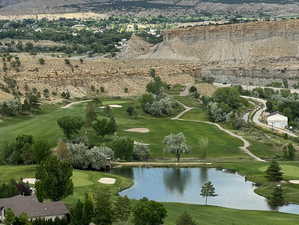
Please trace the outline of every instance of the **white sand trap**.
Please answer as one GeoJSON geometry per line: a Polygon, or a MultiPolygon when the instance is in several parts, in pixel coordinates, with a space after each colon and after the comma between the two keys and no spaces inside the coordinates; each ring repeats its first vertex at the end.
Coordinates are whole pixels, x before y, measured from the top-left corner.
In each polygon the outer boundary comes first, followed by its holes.
{"type": "Polygon", "coordinates": [[[299,180],[289,180],[289,183],[295,184],[299,184],[299,180]]]}
{"type": "Polygon", "coordinates": [[[125,131],[129,132],[144,133],[148,133],[150,130],[147,128],[133,128],[125,130],[125,131]]]}
{"type": "Polygon", "coordinates": [[[37,181],[37,179],[35,178],[25,178],[21,180],[25,183],[28,183],[34,185],[37,181]]]}
{"type": "Polygon", "coordinates": [[[102,178],[98,180],[99,183],[106,184],[115,184],[116,180],[117,179],[111,178],[102,178]]]}
{"type": "Polygon", "coordinates": [[[149,146],[150,144],[140,142],[134,141],[134,145],[140,145],[149,146]]]}
{"type": "MultiPolygon", "coordinates": [[[[113,105],[109,105],[109,107],[114,108],[120,108],[124,107],[120,105],[111,104],[113,105]]],[[[103,109],[107,107],[106,106],[102,106],[99,108],[103,109]]]]}

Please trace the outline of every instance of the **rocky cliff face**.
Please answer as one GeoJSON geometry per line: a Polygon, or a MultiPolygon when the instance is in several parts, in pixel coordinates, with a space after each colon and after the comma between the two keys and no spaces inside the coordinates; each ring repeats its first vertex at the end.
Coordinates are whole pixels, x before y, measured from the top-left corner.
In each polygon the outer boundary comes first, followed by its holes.
{"type": "Polygon", "coordinates": [[[287,21],[257,22],[251,23],[209,26],[204,26],[178,29],[165,32],[163,42],[157,46],[149,53],[141,57],[144,58],[166,58],[186,60],[191,60],[201,65],[201,71],[197,76],[208,76],[215,77],[218,82],[224,82],[245,83],[243,82],[258,83],[261,81],[265,84],[277,80],[285,79],[296,80],[299,76],[299,72],[296,66],[299,62],[299,20],[289,20],[287,21]]]}
{"type": "Polygon", "coordinates": [[[165,58],[188,59],[197,60],[202,63],[234,64],[245,63],[251,63],[270,58],[291,57],[297,57],[299,53],[298,49],[299,43],[299,20],[288,20],[290,21],[272,22],[260,22],[212,26],[201,26],[184,29],[173,30],[165,32],[164,37],[164,42],[157,47],[148,57],[157,58],[165,58]]]}

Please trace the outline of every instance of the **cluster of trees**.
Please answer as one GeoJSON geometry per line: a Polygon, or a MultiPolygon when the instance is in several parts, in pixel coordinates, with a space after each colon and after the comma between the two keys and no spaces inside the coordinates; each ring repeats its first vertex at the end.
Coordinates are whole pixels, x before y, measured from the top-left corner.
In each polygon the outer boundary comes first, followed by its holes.
{"type": "Polygon", "coordinates": [[[78,53],[76,54],[91,53],[107,53],[120,51],[116,47],[121,39],[129,39],[132,33],[122,32],[112,29],[108,30],[104,29],[100,32],[96,32],[89,30],[76,31],[73,36],[74,31],[71,26],[75,25],[74,21],[66,23],[62,21],[53,22],[45,20],[43,22],[35,21],[35,22],[21,21],[17,23],[28,25],[21,26],[17,29],[8,23],[2,26],[5,26],[0,35],[0,39],[10,38],[11,39],[24,39],[29,41],[24,42],[14,42],[1,46],[0,44],[0,50],[8,52],[34,52],[32,53],[41,52],[63,52],[67,54],[78,53]],[[42,46],[34,44],[30,40],[38,41],[39,40],[48,40],[62,43],[65,45],[42,46]],[[38,26],[38,31],[32,28],[38,26]]]}
{"type": "Polygon", "coordinates": [[[217,90],[211,98],[204,97],[203,102],[206,105],[210,119],[215,122],[226,122],[230,121],[239,117],[238,115],[240,111],[243,107],[248,105],[248,102],[244,99],[240,97],[240,93],[236,87],[228,87],[224,88],[221,88],[217,89],[217,90]]]}
{"type": "Polygon", "coordinates": [[[13,164],[17,165],[28,164],[39,163],[45,159],[51,154],[51,150],[50,146],[47,141],[41,140],[34,140],[33,136],[29,135],[20,135],[16,137],[15,141],[14,141],[10,143],[6,143],[3,148],[2,161],[7,164],[13,164]]]}
{"type": "Polygon", "coordinates": [[[182,109],[182,106],[176,101],[168,96],[164,95],[164,90],[169,88],[167,84],[162,81],[160,77],[155,75],[155,70],[150,70],[150,76],[154,79],[149,83],[147,84],[146,89],[148,93],[144,94],[141,98],[140,101],[143,111],[156,117],[170,116],[178,112],[182,109]]]}
{"type": "Polygon", "coordinates": [[[18,183],[17,181],[12,179],[8,183],[4,183],[0,184],[0,198],[5,198],[12,197],[18,195],[31,195],[32,191],[29,185],[25,183],[21,180],[18,183]]]}
{"type": "Polygon", "coordinates": [[[16,116],[21,114],[32,113],[36,113],[40,111],[40,94],[32,92],[28,92],[30,93],[27,93],[23,102],[21,100],[18,96],[13,100],[5,101],[1,103],[0,104],[0,114],[4,116],[8,116],[11,117],[16,116]]]}
{"type": "Polygon", "coordinates": [[[145,93],[141,98],[141,105],[143,110],[147,113],[156,117],[160,117],[173,115],[180,111],[182,109],[181,105],[171,98],[166,96],[159,96],[148,93],[145,93]]]}
{"type": "Polygon", "coordinates": [[[103,145],[99,147],[95,146],[91,148],[90,148],[86,145],[83,143],[76,144],[70,143],[67,146],[67,151],[70,151],[71,158],[70,160],[72,164],[73,167],[77,169],[92,169],[99,170],[105,168],[109,165],[110,161],[108,161],[114,158],[114,153],[112,149],[104,145],[103,145]]]}

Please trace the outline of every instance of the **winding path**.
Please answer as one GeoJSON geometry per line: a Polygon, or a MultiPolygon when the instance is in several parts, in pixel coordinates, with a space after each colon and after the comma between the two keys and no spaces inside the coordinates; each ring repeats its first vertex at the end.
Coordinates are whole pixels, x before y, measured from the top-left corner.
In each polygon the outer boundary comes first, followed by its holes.
{"type": "Polygon", "coordinates": [[[287,134],[290,136],[294,137],[298,137],[297,135],[288,130],[279,128],[273,127],[267,124],[261,122],[260,120],[262,113],[266,111],[267,109],[266,102],[267,102],[266,100],[254,97],[244,96],[240,96],[243,98],[247,99],[261,103],[262,106],[256,108],[253,115],[252,120],[252,122],[256,124],[258,126],[263,128],[267,128],[268,129],[277,131],[278,133],[282,133],[287,134]]]}
{"type": "Polygon", "coordinates": [[[189,120],[181,119],[182,116],[194,108],[190,107],[189,107],[184,104],[182,102],[176,101],[180,104],[186,109],[171,120],[173,120],[186,121],[200,123],[204,123],[216,126],[217,128],[233,137],[237,138],[243,142],[243,146],[239,148],[244,152],[254,159],[261,162],[266,162],[266,161],[253,154],[248,148],[250,147],[250,143],[244,138],[241,136],[234,133],[229,130],[226,129],[219,125],[219,124],[207,121],[193,120],[189,120]]]}
{"type": "Polygon", "coordinates": [[[66,105],[61,107],[62,109],[66,109],[69,108],[74,105],[83,103],[88,102],[94,101],[92,100],[84,100],[82,101],[72,102],[66,105]]]}

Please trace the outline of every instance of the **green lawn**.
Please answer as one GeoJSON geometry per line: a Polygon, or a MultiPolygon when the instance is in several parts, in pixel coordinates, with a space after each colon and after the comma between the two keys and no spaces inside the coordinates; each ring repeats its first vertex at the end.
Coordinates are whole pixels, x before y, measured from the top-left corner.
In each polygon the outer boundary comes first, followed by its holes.
{"type": "Polygon", "coordinates": [[[172,225],[176,223],[177,217],[185,211],[188,212],[199,225],[294,225],[298,224],[299,219],[299,215],[295,215],[275,212],[257,211],[241,210],[224,208],[213,206],[206,206],[194,205],[175,203],[164,203],[168,212],[168,216],[165,225],[172,225]]]}
{"type": "MultiPolygon", "coordinates": [[[[167,210],[168,215],[165,222],[165,225],[173,225],[179,215],[185,211],[189,213],[200,225],[228,225],[232,224],[239,225],[292,225],[298,224],[299,219],[298,215],[287,214],[274,212],[260,211],[254,211],[231,209],[213,206],[206,206],[186,204],[176,203],[163,203],[167,210]]],[[[108,187],[112,194],[114,195],[122,189],[128,187],[132,184],[132,181],[126,178],[101,172],[89,171],[84,171],[74,170],[73,180],[74,184],[74,194],[66,198],[64,202],[71,206],[75,203],[77,199],[82,199],[86,193],[94,193],[101,188],[108,187]],[[117,183],[113,185],[103,185],[96,181],[102,177],[112,177],[117,179],[117,183]]],[[[5,172],[0,174],[0,181],[7,181],[12,178],[17,179],[28,177],[34,177],[35,171],[35,166],[0,166],[0,171],[5,172]]],[[[254,164],[255,169],[256,168],[264,167],[262,164],[254,164]]]]}
{"type": "MultiPolygon", "coordinates": [[[[74,194],[64,199],[64,202],[71,205],[75,203],[79,199],[84,199],[85,193],[94,193],[98,190],[102,188],[106,188],[108,187],[111,193],[115,194],[119,192],[119,191],[132,185],[132,180],[119,176],[96,171],[74,170],[72,179],[74,186],[74,194]],[[99,183],[98,180],[103,177],[107,177],[116,178],[116,183],[112,185],[107,185],[99,183]]],[[[0,166],[0,171],[2,171],[0,174],[0,182],[6,182],[10,180],[10,179],[14,179],[18,180],[22,178],[30,178],[35,177],[35,166],[0,166]]]]}
{"type": "MultiPolygon", "coordinates": [[[[150,144],[153,158],[162,158],[169,157],[172,155],[163,153],[163,138],[171,133],[183,132],[187,138],[187,142],[190,146],[192,150],[191,154],[184,156],[189,158],[192,157],[204,158],[208,160],[228,161],[232,160],[249,159],[247,155],[242,152],[239,148],[242,144],[241,140],[236,139],[221,131],[214,126],[202,123],[198,123],[182,121],[174,121],[169,118],[155,118],[143,113],[134,100],[118,100],[104,101],[103,104],[122,104],[123,108],[116,108],[112,110],[118,125],[118,134],[132,137],[134,140],[150,144]],[[137,105],[139,116],[136,118],[129,117],[125,109],[130,105],[137,105]],[[142,128],[149,128],[150,132],[145,134],[128,132],[124,130],[137,127],[142,128]]],[[[86,103],[82,103],[71,107],[67,109],[53,108],[45,113],[33,116],[32,117],[11,119],[5,122],[0,124],[0,136],[6,137],[5,141],[10,141],[20,134],[28,134],[32,135],[37,139],[44,139],[50,142],[53,147],[63,135],[57,124],[57,119],[66,115],[80,116],[84,118],[85,114],[85,109],[86,103]]],[[[92,129],[89,129],[88,136],[92,144],[100,144],[101,138],[97,137],[92,129]]],[[[97,108],[98,116],[102,117],[103,109],[97,108]]]]}
{"type": "MultiPolygon", "coordinates": [[[[265,172],[269,164],[270,163],[252,162],[243,162],[241,163],[222,163],[218,164],[219,167],[232,169],[239,172],[240,174],[245,175],[247,179],[256,183],[259,185],[255,192],[266,197],[270,195],[274,187],[277,183],[268,182],[265,176],[265,172]]],[[[283,178],[286,181],[299,179],[299,173],[298,175],[299,166],[299,162],[280,162],[280,166],[282,167],[284,173],[283,178]]],[[[295,203],[299,204],[299,185],[295,184],[290,184],[286,182],[281,184],[283,188],[285,198],[288,202],[295,203]]]]}
{"type": "Polygon", "coordinates": [[[208,121],[209,121],[209,117],[207,112],[204,109],[200,108],[195,108],[185,114],[182,118],[182,119],[191,120],[208,121]]]}

